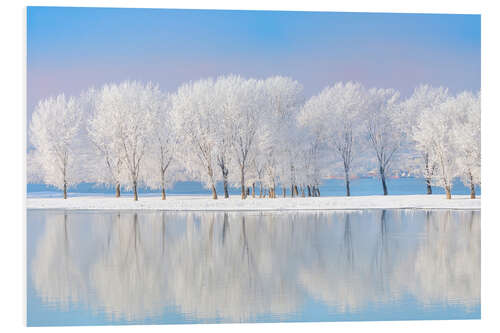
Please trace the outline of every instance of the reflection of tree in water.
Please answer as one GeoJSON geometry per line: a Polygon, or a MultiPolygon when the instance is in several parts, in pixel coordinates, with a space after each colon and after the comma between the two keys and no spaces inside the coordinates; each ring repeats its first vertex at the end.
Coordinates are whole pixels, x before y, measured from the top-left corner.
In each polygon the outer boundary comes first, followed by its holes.
{"type": "Polygon", "coordinates": [[[479,304],[480,300],[480,217],[478,212],[471,211],[467,212],[433,211],[426,215],[425,231],[426,237],[420,244],[413,258],[409,262],[409,266],[403,266],[399,268],[399,277],[411,293],[421,302],[425,305],[439,303],[462,304],[470,308],[479,304]]]}
{"type": "Polygon", "coordinates": [[[242,216],[238,214],[227,213],[223,214],[211,214],[210,222],[203,221],[197,224],[191,218],[187,220],[185,237],[180,237],[171,243],[169,249],[169,267],[177,267],[168,271],[169,292],[174,298],[181,311],[191,317],[202,319],[218,318],[228,321],[239,321],[250,320],[260,314],[264,315],[270,312],[276,315],[285,314],[296,309],[298,300],[297,289],[287,271],[286,262],[286,249],[278,239],[273,239],[272,235],[289,232],[289,228],[283,229],[283,224],[278,221],[272,223],[261,214],[242,216]]]}
{"type": "Polygon", "coordinates": [[[311,296],[339,312],[354,312],[373,302],[380,303],[410,294],[424,304],[439,302],[454,302],[474,305],[479,302],[480,273],[480,214],[472,212],[436,212],[402,213],[373,211],[369,212],[301,213],[138,213],[74,214],[48,213],[44,231],[31,264],[35,289],[46,302],[58,303],[65,308],[71,302],[85,303],[111,317],[132,321],[160,315],[167,306],[174,305],[178,311],[189,318],[212,321],[251,321],[262,315],[284,316],[300,311],[306,295],[311,296]],[[426,235],[420,241],[415,235],[426,235]]]}
{"type": "Polygon", "coordinates": [[[391,268],[387,266],[391,263],[390,257],[389,259],[390,251],[387,236],[387,211],[382,209],[380,213],[378,236],[376,242],[376,246],[374,250],[373,267],[374,275],[376,275],[373,280],[378,282],[378,286],[383,292],[387,288],[386,284],[387,282],[385,278],[388,274],[390,269],[391,268]]]}
{"type": "Polygon", "coordinates": [[[43,235],[37,245],[35,255],[31,263],[31,276],[35,289],[44,302],[51,304],[58,304],[63,309],[67,309],[71,303],[86,302],[88,293],[88,287],[85,275],[80,265],[81,261],[77,258],[79,253],[78,244],[72,236],[71,231],[72,231],[70,219],[66,213],[55,212],[51,212],[50,217],[47,218],[43,235]]]}
{"type": "MultiPolygon", "coordinates": [[[[340,312],[355,312],[360,310],[363,305],[375,300],[379,300],[383,296],[380,292],[378,287],[380,276],[373,269],[374,253],[380,245],[378,224],[374,219],[374,213],[347,212],[334,214],[334,216],[343,217],[343,223],[334,222],[317,224],[318,228],[315,233],[315,253],[319,248],[322,256],[311,256],[311,260],[303,261],[300,266],[299,279],[307,291],[315,298],[324,302],[329,306],[340,312]]],[[[305,253],[310,249],[304,248],[305,253]]]]}
{"type": "Polygon", "coordinates": [[[166,301],[162,294],[165,287],[163,271],[163,266],[160,260],[163,253],[164,241],[165,223],[162,216],[157,216],[159,221],[152,223],[139,222],[137,213],[122,214],[118,214],[110,232],[111,237],[109,249],[100,256],[92,267],[90,273],[96,292],[97,302],[110,317],[123,318],[130,320],[137,320],[145,317],[159,315],[166,301]]]}
{"type": "Polygon", "coordinates": [[[344,246],[346,254],[346,258],[350,268],[351,270],[354,266],[354,254],[352,240],[352,234],[350,218],[350,214],[345,214],[344,231],[344,246]]]}

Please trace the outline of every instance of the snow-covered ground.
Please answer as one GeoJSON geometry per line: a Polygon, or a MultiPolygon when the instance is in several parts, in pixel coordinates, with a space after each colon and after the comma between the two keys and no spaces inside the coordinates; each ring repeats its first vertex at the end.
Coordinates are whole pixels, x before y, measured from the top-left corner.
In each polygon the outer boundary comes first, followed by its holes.
{"type": "Polygon", "coordinates": [[[392,195],[389,196],[326,197],[306,198],[284,198],[268,199],[248,198],[244,200],[237,196],[227,199],[221,198],[214,200],[209,196],[170,196],[164,201],[158,196],[140,197],[138,202],[133,201],[132,197],[126,197],[116,198],[108,196],[97,196],[71,197],[65,200],[61,198],[27,198],[27,209],[64,209],[113,210],[126,210],[130,209],[141,210],[201,211],[228,210],[325,210],[362,209],[480,209],[481,202],[480,198],[472,200],[467,196],[454,196],[451,200],[447,200],[444,195],[392,195]]]}

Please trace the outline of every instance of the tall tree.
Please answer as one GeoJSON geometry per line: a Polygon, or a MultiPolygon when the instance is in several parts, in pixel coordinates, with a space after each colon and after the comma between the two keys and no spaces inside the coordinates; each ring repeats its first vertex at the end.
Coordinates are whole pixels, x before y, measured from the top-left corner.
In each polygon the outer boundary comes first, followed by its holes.
{"type": "Polygon", "coordinates": [[[457,146],[453,139],[453,132],[456,127],[454,126],[456,114],[456,97],[450,97],[444,102],[433,106],[423,111],[417,123],[414,137],[417,144],[417,149],[425,149],[420,146],[429,145],[430,149],[429,158],[431,163],[436,164],[436,171],[433,175],[433,181],[445,189],[447,199],[451,199],[451,192],[453,183],[453,179],[459,175],[459,170],[457,164],[457,146]]]}
{"type": "Polygon", "coordinates": [[[402,103],[402,113],[405,117],[402,117],[401,125],[404,130],[403,133],[406,140],[406,152],[408,156],[406,160],[411,171],[425,179],[427,190],[427,194],[432,194],[432,189],[431,185],[433,176],[436,169],[436,164],[431,162],[430,156],[432,143],[430,139],[425,142],[425,138],[420,138],[421,140],[416,151],[412,148],[416,148],[414,134],[415,125],[423,111],[442,103],[448,98],[448,89],[441,87],[434,87],[427,85],[419,85],[414,91],[411,97],[402,103]]]}
{"type": "Polygon", "coordinates": [[[214,84],[213,80],[209,79],[189,83],[182,85],[172,97],[172,110],[173,122],[181,143],[181,150],[186,152],[185,158],[185,166],[188,172],[193,176],[201,180],[206,186],[212,190],[212,195],[213,199],[217,199],[217,194],[215,186],[217,178],[216,171],[216,143],[218,120],[215,116],[216,114],[216,103],[214,97],[214,84]]]}
{"type": "Polygon", "coordinates": [[[368,93],[369,97],[368,101],[369,105],[366,112],[366,127],[367,141],[374,152],[376,156],[378,172],[381,180],[384,195],[388,194],[386,179],[395,155],[400,147],[402,137],[401,130],[398,119],[400,116],[400,109],[397,104],[399,96],[398,91],[391,89],[381,89],[371,88],[368,93]]]}
{"type": "Polygon", "coordinates": [[[216,128],[215,143],[215,153],[216,163],[220,170],[223,182],[224,197],[229,199],[229,173],[234,164],[234,160],[232,148],[232,131],[233,121],[232,114],[239,106],[238,93],[243,83],[244,79],[238,76],[232,75],[227,76],[222,76],[217,79],[214,85],[214,89],[213,94],[215,98],[215,102],[216,106],[214,111],[218,124],[216,128]]]}
{"type": "Polygon", "coordinates": [[[457,146],[457,163],[462,181],[470,186],[470,196],[473,200],[476,196],[476,186],[481,183],[481,128],[480,93],[475,94],[468,92],[463,92],[456,97],[456,112],[453,135],[453,141],[457,146]]]}
{"type": "Polygon", "coordinates": [[[304,107],[304,113],[310,113],[310,118],[311,126],[322,129],[323,140],[329,145],[336,159],[341,160],[343,168],[346,190],[346,195],[350,197],[350,176],[355,150],[358,149],[360,138],[362,120],[361,115],[366,114],[367,102],[367,92],[361,84],[352,82],[344,83],[339,82],[330,87],[326,87],[321,93],[311,98],[304,107]]]}
{"type": "Polygon", "coordinates": [[[265,79],[264,83],[269,119],[270,122],[273,126],[272,133],[274,137],[272,141],[272,153],[273,162],[277,164],[278,177],[283,189],[284,195],[286,187],[290,187],[291,196],[296,195],[297,189],[297,160],[299,152],[299,144],[300,138],[297,134],[297,125],[296,118],[298,113],[304,102],[303,91],[302,85],[297,81],[289,77],[276,76],[265,79]]]}
{"type": "Polygon", "coordinates": [[[159,88],[151,83],[144,84],[136,81],[125,81],[118,84],[109,84],[104,86],[101,91],[100,102],[100,108],[109,110],[113,110],[113,117],[120,117],[113,123],[108,123],[108,127],[113,137],[112,141],[112,145],[120,148],[122,156],[124,168],[127,174],[128,182],[128,186],[132,188],[134,195],[134,200],[138,201],[138,185],[141,180],[141,169],[145,155],[152,142],[154,123],[156,122],[154,109],[151,105],[151,100],[152,96],[159,93],[159,88]]]}
{"type": "Polygon", "coordinates": [[[252,79],[247,80],[241,80],[235,90],[235,100],[238,101],[237,106],[231,110],[231,140],[234,159],[240,169],[241,199],[246,199],[247,195],[245,175],[255,156],[256,148],[256,136],[260,121],[260,112],[262,112],[265,106],[263,82],[252,79]]]}
{"type": "Polygon", "coordinates": [[[147,92],[146,101],[148,109],[153,113],[155,121],[153,123],[151,143],[145,159],[145,172],[144,179],[147,186],[156,189],[161,189],[162,196],[162,200],[166,200],[166,190],[167,186],[171,185],[171,181],[175,179],[175,173],[171,171],[176,157],[179,140],[173,122],[171,97],[155,89],[147,92]]]}
{"type": "Polygon", "coordinates": [[[30,141],[34,147],[32,158],[32,162],[40,167],[40,177],[44,183],[51,185],[63,190],[63,196],[66,200],[68,186],[75,184],[79,181],[81,166],[78,162],[79,158],[79,144],[78,140],[81,133],[81,125],[82,121],[81,110],[76,99],[72,97],[66,98],[64,94],[61,94],[56,97],[51,97],[39,102],[32,116],[30,126],[29,137],[30,141]]]}
{"type": "Polygon", "coordinates": [[[109,96],[110,90],[108,86],[104,86],[101,90],[98,91],[91,89],[84,93],[86,104],[90,110],[87,122],[87,135],[94,148],[94,158],[91,179],[101,184],[110,185],[115,187],[115,197],[121,197],[121,184],[125,175],[123,149],[116,133],[118,124],[123,121],[120,110],[116,105],[113,97],[109,96]]]}

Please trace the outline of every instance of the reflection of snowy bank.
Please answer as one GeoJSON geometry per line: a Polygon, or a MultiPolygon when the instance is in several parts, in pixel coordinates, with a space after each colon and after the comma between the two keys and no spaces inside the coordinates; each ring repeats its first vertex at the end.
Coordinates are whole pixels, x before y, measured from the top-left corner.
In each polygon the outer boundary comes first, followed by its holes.
{"type": "Polygon", "coordinates": [[[49,212],[36,211],[28,214],[45,214],[45,222],[31,264],[31,277],[36,294],[45,302],[67,308],[69,304],[83,304],[111,319],[134,321],[161,316],[167,308],[174,308],[187,319],[225,322],[254,321],[261,317],[285,318],[304,310],[309,298],[315,299],[337,313],[358,313],[372,304],[397,303],[409,295],[421,305],[445,306],[452,304],[469,309],[480,303],[480,212],[462,211],[391,211],[379,210],[360,212],[292,212],[286,213],[192,212],[182,213],[160,212],[49,212]]]}
{"type": "Polygon", "coordinates": [[[125,210],[129,209],[148,210],[192,211],[211,210],[330,210],[353,209],[390,209],[413,208],[436,209],[480,209],[481,199],[471,199],[467,196],[455,196],[449,201],[442,195],[394,195],[387,196],[327,197],[305,198],[282,198],[268,199],[248,198],[244,200],[236,196],[226,199],[213,200],[208,196],[167,196],[166,201],[158,197],[142,197],[137,203],[129,197],[117,198],[106,196],[73,197],[66,200],[59,198],[27,198],[27,209],[88,209],[125,210]]]}

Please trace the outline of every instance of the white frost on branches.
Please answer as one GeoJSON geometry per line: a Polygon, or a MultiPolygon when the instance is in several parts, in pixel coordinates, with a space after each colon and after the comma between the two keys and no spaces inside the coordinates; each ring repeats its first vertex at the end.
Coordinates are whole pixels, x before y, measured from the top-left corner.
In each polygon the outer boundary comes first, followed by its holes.
{"type": "Polygon", "coordinates": [[[387,177],[407,171],[426,180],[428,194],[432,191],[431,184],[443,187],[450,199],[453,181],[459,178],[470,187],[471,197],[475,197],[476,186],[481,185],[480,93],[464,92],[453,96],[445,87],[418,86],[410,97],[401,102],[398,91],[391,89],[367,88],[358,82],[334,83],[306,101],[301,84],[289,77],[275,76],[264,79],[245,78],[237,75],[227,75],[185,83],[172,93],[161,91],[158,85],[133,81],[106,84],[97,89],[88,89],[77,98],[61,95],[40,101],[31,119],[29,137],[31,145],[27,156],[29,181],[50,184],[66,191],[69,186],[85,181],[115,187],[119,197],[121,188],[132,189],[137,200],[140,185],[161,190],[163,200],[168,188],[181,179],[199,181],[212,191],[213,198],[217,199],[217,184],[222,182],[225,198],[229,198],[229,184],[240,188],[242,199],[259,191],[259,197],[275,198],[279,187],[283,196],[320,196],[320,185],[325,177],[340,176],[345,180],[346,196],[350,196],[350,181],[361,172],[375,173],[380,177],[384,194],[388,194],[387,177]]]}

